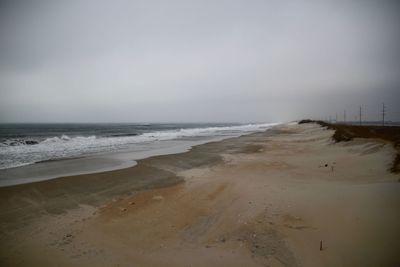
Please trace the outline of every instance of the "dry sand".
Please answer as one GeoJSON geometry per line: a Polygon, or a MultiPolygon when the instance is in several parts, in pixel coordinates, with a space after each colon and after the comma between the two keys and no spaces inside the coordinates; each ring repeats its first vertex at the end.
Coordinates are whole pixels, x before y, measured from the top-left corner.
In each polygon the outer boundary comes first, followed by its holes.
{"type": "Polygon", "coordinates": [[[136,167],[106,173],[62,178],[33,184],[0,188],[1,243],[0,266],[400,266],[400,189],[399,176],[388,172],[396,152],[388,142],[368,139],[356,139],[350,142],[335,144],[331,139],[333,131],[324,129],[315,124],[285,124],[265,132],[198,146],[186,153],[156,157],[140,161],[136,167]]]}

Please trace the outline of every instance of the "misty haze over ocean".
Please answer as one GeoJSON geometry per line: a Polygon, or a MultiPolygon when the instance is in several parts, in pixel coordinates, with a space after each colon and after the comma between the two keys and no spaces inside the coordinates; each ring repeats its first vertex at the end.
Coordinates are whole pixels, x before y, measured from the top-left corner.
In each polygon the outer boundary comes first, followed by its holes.
{"type": "Polygon", "coordinates": [[[0,1],[0,122],[214,122],[287,121],[309,117],[324,118],[339,116],[346,110],[348,120],[357,120],[359,106],[363,106],[363,116],[367,120],[380,120],[382,101],[387,105],[387,120],[399,121],[400,78],[399,41],[400,4],[395,1],[165,1],[0,1]]]}

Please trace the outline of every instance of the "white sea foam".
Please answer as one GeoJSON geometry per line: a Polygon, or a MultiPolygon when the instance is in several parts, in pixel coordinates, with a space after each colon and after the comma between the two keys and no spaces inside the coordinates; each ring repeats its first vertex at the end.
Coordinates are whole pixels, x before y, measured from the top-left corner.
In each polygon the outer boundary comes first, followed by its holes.
{"type": "Polygon", "coordinates": [[[119,149],[126,148],[135,144],[158,141],[162,141],[194,137],[201,137],[224,136],[228,137],[241,135],[266,129],[276,124],[253,124],[221,127],[191,128],[174,130],[150,132],[135,136],[102,137],[90,136],[86,137],[80,136],[71,137],[66,135],[48,138],[36,144],[29,144],[22,143],[15,145],[4,145],[0,146],[0,169],[4,169],[26,165],[42,161],[74,157],[101,152],[117,151],[119,149]]]}

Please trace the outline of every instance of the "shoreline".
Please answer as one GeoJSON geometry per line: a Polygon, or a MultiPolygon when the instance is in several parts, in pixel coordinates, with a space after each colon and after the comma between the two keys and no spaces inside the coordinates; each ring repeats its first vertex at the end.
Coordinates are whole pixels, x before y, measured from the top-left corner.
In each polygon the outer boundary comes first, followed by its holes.
{"type": "Polygon", "coordinates": [[[154,123],[151,127],[144,129],[138,125],[131,124],[126,128],[118,128],[119,123],[112,127],[103,124],[99,125],[98,136],[91,129],[88,134],[88,126],[80,132],[71,126],[59,128],[61,137],[55,135],[48,128],[44,127],[42,133],[38,133],[33,124],[29,127],[27,132],[21,127],[12,128],[1,133],[2,137],[2,146],[0,176],[0,186],[30,182],[27,180],[40,180],[119,169],[134,165],[134,161],[148,157],[157,155],[182,152],[189,150],[191,146],[265,130],[280,123],[234,124],[215,124],[211,123],[189,124],[160,124],[154,123]],[[112,135],[104,135],[105,125],[108,132],[119,131],[118,136],[112,135]],[[64,168],[56,166],[63,162],[68,165],[64,168]],[[130,131],[136,131],[141,133],[131,135],[130,131]],[[13,134],[17,137],[18,133],[24,136],[11,138],[13,134]],[[32,140],[28,137],[31,130],[32,140]]]}
{"type": "Polygon", "coordinates": [[[137,160],[135,165],[130,167],[107,171],[87,173],[69,176],[65,176],[33,182],[4,186],[0,186],[0,211],[11,214],[15,211],[19,211],[23,208],[23,213],[16,212],[12,217],[14,221],[25,216],[28,218],[24,213],[30,214],[43,208],[46,213],[57,215],[80,205],[93,205],[98,206],[117,197],[131,194],[139,191],[152,189],[172,185],[183,182],[183,179],[175,174],[176,170],[172,171],[159,165],[164,161],[168,164],[175,165],[174,159],[190,161],[186,159],[186,154],[190,153],[192,159],[183,169],[195,168],[204,165],[211,165],[223,161],[219,155],[213,153],[217,151],[222,151],[226,148],[226,144],[238,139],[263,134],[267,134],[274,131],[274,126],[264,131],[248,134],[205,143],[193,146],[186,151],[177,153],[156,155],[137,160]],[[29,199],[22,208],[23,203],[10,203],[9,200],[13,200],[13,196],[17,195],[18,193],[22,199],[29,199]],[[39,198],[43,205],[38,209],[37,205],[33,204],[35,198],[39,198]],[[65,198],[65,194],[67,194],[74,199],[72,202],[65,198]],[[115,184],[115,188],[109,188],[110,184],[115,184]],[[214,148],[214,151],[207,151],[209,147],[214,148]],[[137,178],[132,180],[131,176],[137,178]]]}
{"type": "Polygon", "coordinates": [[[357,139],[347,142],[334,143],[331,139],[334,132],[315,124],[283,124],[264,131],[196,146],[184,153],[152,157],[140,160],[136,166],[122,170],[60,178],[34,183],[0,188],[0,214],[2,218],[0,232],[0,262],[4,265],[27,266],[35,265],[46,266],[130,266],[134,264],[145,266],[363,266],[371,265],[394,266],[400,262],[397,252],[400,246],[395,236],[400,233],[397,226],[399,220],[400,186],[397,175],[387,171],[396,150],[386,142],[377,140],[357,139]],[[322,251],[318,250],[322,240],[322,251]]]}
{"type": "Polygon", "coordinates": [[[214,137],[202,140],[175,140],[163,141],[160,147],[160,141],[157,141],[158,146],[153,144],[154,147],[147,150],[143,150],[135,151],[131,149],[125,149],[118,151],[98,153],[97,154],[77,157],[49,160],[42,161],[13,168],[4,169],[0,170],[0,188],[4,187],[37,182],[67,177],[100,173],[119,170],[134,167],[137,163],[137,161],[156,156],[184,153],[190,151],[193,147],[209,143],[222,141],[230,138],[234,138],[254,133],[248,133],[237,136],[219,137],[214,137]]]}

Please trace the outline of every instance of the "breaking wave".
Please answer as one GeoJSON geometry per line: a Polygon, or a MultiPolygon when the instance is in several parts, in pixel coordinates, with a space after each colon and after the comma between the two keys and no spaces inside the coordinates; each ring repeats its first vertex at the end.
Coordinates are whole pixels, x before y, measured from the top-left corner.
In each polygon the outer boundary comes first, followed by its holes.
{"type": "Polygon", "coordinates": [[[245,125],[218,127],[194,128],[179,129],[149,132],[138,135],[131,134],[127,135],[105,137],[87,136],[72,136],[64,135],[52,137],[39,141],[35,140],[9,139],[0,142],[0,169],[4,169],[17,167],[43,161],[60,159],[81,156],[101,152],[117,151],[119,149],[127,148],[132,145],[142,143],[158,141],[176,140],[195,137],[199,138],[204,137],[222,136],[231,137],[267,129],[276,124],[250,124],[245,125]]]}

